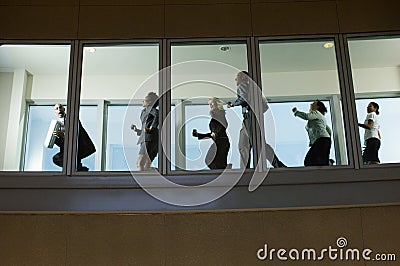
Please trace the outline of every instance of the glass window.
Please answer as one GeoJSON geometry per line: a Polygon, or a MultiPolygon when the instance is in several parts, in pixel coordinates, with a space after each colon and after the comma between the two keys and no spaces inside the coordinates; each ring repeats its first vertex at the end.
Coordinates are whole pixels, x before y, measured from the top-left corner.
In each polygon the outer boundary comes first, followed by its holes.
{"type": "Polygon", "coordinates": [[[56,119],[53,109],[56,103],[66,103],[69,73],[70,45],[15,45],[5,44],[0,46],[0,122],[2,126],[0,130],[0,170],[13,171],[59,171],[63,169],[54,165],[52,159],[53,151],[59,150],[57,146],[52,150],[45,147],[45,141],[51,120],[56,119]],[[48,106],[34,106],[43,104],[48,106]]]}
{"type": "MultiPolygon", "coordinates": [[[[151,167],[157,167],[158,139],[158,127],[154,123],[151,128],[151,133],[146,132],[146,126],[141,119],[142,110],[146,109],[143,105],[151,98],[154,103],[158,102],[159,87],[158,83],[159,57],[159,49],[158,44],[124,44],[84,45],[80,103],[81,108],[86,105],[94,105],[96,108],[80,112],[80,121],[85,132],[87,132],[78,146],[77,171],[126,171],[147,170],[151,167]],[[151,158],[139,155],[142,151],[139,147],[150,142],[149,134],[151,137],[152,147],[157,147],[151,151],[151,158]]],[[[156,112],[158,122],[158,108],[154,105],[155,110],[151,111],[151,115],[156,112]]]]}
{"type": "Polygon", "coordinates": [[[208,42],[206,43],[173,43],[171,47],[171,97],[172,101],[171,116],[172,125],[171,130],[171,155],[170,161],[172,170],[201,170],[235,168],[240,168],[240,159],[238,141],[243,118],[240,106],[227,109],[227,102],[235,101],[237,97],[235,80],[236,74],[240,71],[248,69],[247,60],[247,48],[246,43],[208,42]]]}
{"type": "Polygon", "coordinates": [[[264,41],[259,44],[261,65],[262,91],[268,102],[272,116],[265,114],[264,119],[266,141],[273,149],[275,155],[274,161],[269,163],[276,167],[289,166],[287,167],[332,165],[347,165],[348,163],[343,121],[342,108],[334,41],[330,39],[324,40],[280,41],[264,41]],[[296,112],[291,111],[294,107],[298,108],[296,112]],[[320,101],[311,107],[315,100],[320,101]]]}
{"type": "Polygon", "coordinates": [[[400,156],[397,151],[400,149],[400,143],[397,136],[397,126],[399,114],[399,110],[397,107],[400,102],[400,56],[399,52],[400,48],[400,38],[375,38],[349,39],[348,43],[349,49],[357,112],[357,118],[359,125],[359,133],[361,141],[362,160],[364,164],[391,163],[400,162],[400,156]],[[374,103],[379,105],[377,110],[374,103]],[[372,101],[371,108],[369,106],[372,101]],[[368,125],[367,129],[364,125],[368,125]]]}

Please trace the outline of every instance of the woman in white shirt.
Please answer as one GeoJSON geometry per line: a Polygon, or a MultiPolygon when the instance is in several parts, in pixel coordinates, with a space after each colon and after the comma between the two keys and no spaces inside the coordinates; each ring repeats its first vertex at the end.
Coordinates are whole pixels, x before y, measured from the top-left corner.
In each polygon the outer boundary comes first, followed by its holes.
{"type": "Polygon", "coordinates": [[[358,123],[358,126],[364,128],[365,130],[364,136],[365,146],[362,156],[364,164],[379,164],[380,162],[378,155],[378,152],[381,145],[381,138],[379,129],[380,127],[378,118],[379,112],[379,105],[375,102],[370,102],[367,107],[367,115],[364,123],[358,123]]]}
{"type": "Polygon", "coordinates": [[[310,105],[310,109],[308,113],[298,111],[295,106],[292,110],[295,116],[308,121],[306,127],[307,132],[309,137],[309,144],[310,148],[305,158],[304,163],[305,166],[320,166],[329,165],[329,157],[331,145],[331,130],[327,124],[325,116],[324,116],[327,110],[324,104],[320,100],[316,100],[310,105]]]}

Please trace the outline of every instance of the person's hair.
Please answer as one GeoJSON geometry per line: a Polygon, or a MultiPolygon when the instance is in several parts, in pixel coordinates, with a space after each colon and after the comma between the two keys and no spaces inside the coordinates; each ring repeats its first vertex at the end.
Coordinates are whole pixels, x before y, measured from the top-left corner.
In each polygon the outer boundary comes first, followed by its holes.
{"type": "Polygon", "coordinates": [[[250,80],[250,77],[248,72],[246,71],[241,71],[237,74],[240,74],[241,78],[242,76],[245,81],[247,84],[250,80]]]}
{"type": "Polygon", "coordinates": [[[324,116],[326,112],[327,114],[327,109],[324,104],[324,103],[317,99],[316,101],[317,105],[317,110],[323,114],[324,116]]]}
{"type": "Polygon", "coordinates": [[[149,105],[155,107],[158,105],[158,95],[154,92],[149,92],[145,98],[146,101],[148,101],[149,105]]]}
{"type": "Polygon", "coordinates": [[[220,99],[216,97],[211,97],[213,98],[209,98],[209,101],[212,101],[216,106],[218,110],[224,110],[223,103],[220,99]]]}
{"type": "Polygon", "coordinates": [[[375,102],[371,102],[369,103],[375,107],[373,108],[377,108],[376,109],[375,113],[378,115],[379,115],[379,104],[378,104],[375,102]]]}
{"type": "Polygon", "coordinates": [[[241,71],[241,73],[245,74],[247,77],[250,77],[248,71],[241,71]]]}

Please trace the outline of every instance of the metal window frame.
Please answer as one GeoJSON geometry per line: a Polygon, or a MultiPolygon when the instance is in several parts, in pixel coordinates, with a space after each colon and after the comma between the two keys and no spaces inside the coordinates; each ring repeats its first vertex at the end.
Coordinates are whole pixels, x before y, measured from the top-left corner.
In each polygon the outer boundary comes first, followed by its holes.
{"type": "MultiPolygon", "coordinates": [[[[257,57],[257,63],[258,71],[257,71],[260,89],[262,89],[261,76],[261,61],[259,48],[261,42],[281,42],[316,41],[327,40],[334,41],[335,45],[335,53],[337,72],[339,84],[339,90],[342,102],[342,114],[345,134],[348,164],[346,165],[324,166],[322,168],[330,169],[331,168],[345,168],[347,169],[355,167],[354,161],[354,151],[348,149],[352,146],[354,135],[351,131],[352,126],[349,123],[349,110],[346,96],[350,88],[346,79],[346,70],[342,62],[343,52],[342,53],[343,45],[341,39],[341,35],[333,34],[321,34],[317,35],[298,35],[284,36],[262,37],[256,38],[257,50],[258,48],[257,57]]],[[[322,167],[307,167],[309,170],[316,169],[322,167]]],[[[290,171],[291,169],[284,168],[276,170],[285,170],[290,171]]]]}
{"type": "MultiPolygon", "coordinates": [[[[383,32],[371,34],[306,35],[301,38],[309,39],[323,36],[334,37],[337,42],[336,53],[340,85],[344,108],[344,120],[348,144],[349,160],[353,157],[354,163],[346,167],[326,167],[318,168],[308,167],[284,169],[270,172],[255,196],[248,196],[247,187],[250,173],[245,173],[230,195],[206,206],[193,207],[189,209],[206,209],[280,207],[294,207],[361,204],[374,203],[398,202],[399,198],[393,190],[400,186],[400,179],[397,174],[399,164],[393,164],[359,167],[355,158],[359,156],[358,147],[354,145],[358,135],[355,129],[355,101],[348,53],[347,37],[366,37],[387,35],[383,32]],[[349,200],[337,199],[335,193],[348,193],[349,200]],[[307,196],[316,191],[322,191],[321,199],[307,196]]],[[[143,196],[144,193],[132,179],[128,173],[104,172],[91,172],[86,175],[80,172],[73,171],[74,151],[73,133],[77,133],[77,124],[74,129],[69,126],[67,164],[62,173],[31,172],[0,172],[0,186],[2,190],[2,199],[16,199],[22,194],[30,203],[21,207],[21,200],[2,205],[1,210],[26,210],[25,208],[44,210],[140,210],[159,210],[188,209],[188,208],[171,206],[159,202],[148,196],[143,196]],[[55,207],[42,200],[33,200],[38,193],[59,199],[74,198],[74,202],[83,202],[78,204],[71,202],[55,207]],[[99,200],[94,207],[84,199],[91,198],[99,200]],[[119,193],[118,203],[115,199],[115,192],[119,193]],[[132,197],[136,200],[129,206],[132,197]]],[[[74,116],[70,118],[69,124],[78,119],[79,103],[78,91],[80,76],[82,53],[79,49],[82,42],[107,43],[103,40],[43,41],[0,41],[0,43],[35,44],[72,44],[71,49],[70,74],[68,84],[68,104],[75,107],[74,116]]],[[[167,90],[168,75],[163,73],[160,77],[161,110],[161,118],[165,118],[169,110],[170,96],[161,93],[167,90]]],[[[175,179],[188,185],[216,177],[216,173],[209,172],[198,174],[193,179],[193,173],[184,173],[175,179]]],[[[160,44],[160,70],[170,64],[170,39],[156,39],[160,44]]],[[[257,59],[257,42],[264,39],[277,40],[292,40],[300,36],[279,36],[275,37],[246,37],[242,38],[250,41],[257,59]]],[[[169,175],[166,157],[162,155],[159,164],[162,175],[169,175]]],[[[141,40],[113,40],[108,43],[137,43],[141,40]]],[[[260,75],[259,70],[252,69],[252,74],[260,75]]],[[[217,38],[217,40],[225,41],[230,38],[217,38]]],[[[163,134],[170,132],[167,128],[163,134]]],[[[196,38],[191,40],[205,40],[196,38]]],[[[150,42],[156,42],[153,38],[150,42]]]]}

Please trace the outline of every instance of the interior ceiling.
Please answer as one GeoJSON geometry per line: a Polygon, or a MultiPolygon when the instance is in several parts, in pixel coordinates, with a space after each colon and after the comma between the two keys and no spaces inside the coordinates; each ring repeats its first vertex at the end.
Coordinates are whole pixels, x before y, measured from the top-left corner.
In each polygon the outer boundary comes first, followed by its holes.
{"type": "MultiPolygon", "coordinates": [[[[299,71],[332,70],[336,69],[334,54],[334,49],[323,48],[324,42],[266,42],[260,44],[260,53],[263,72],[284,72],[299,71]]],[[[83,70],[84,74],[93,74],[102,75],[106,74],[121,75],[152,75],[159,67],[154,63],[158,61],[158,45],[139,46],[131,45],[116,45],[112,46],[95,47],[96,53],[84,52],[84,60],[83,70]]],[[[68,73],[69,69],[70,49],[68,45],[2,45],[0,49],[0,72],[10,72],[14,69],[22,68],[33,74],[64,75],[68,73]]],[[[354,40],[349,42],[349,48],[353,68],[400,67],[400,39],[386,39],[384,40],[354,40]]],[[[241,69],[247,69],[246,44],[231,44],[181,45],[172,47],[172,64],[191,60],[212,60],[226,63],[241,69]],[[229,46],[230,50],[225,52],[220,50],[220,46],[229,46]]]]}

